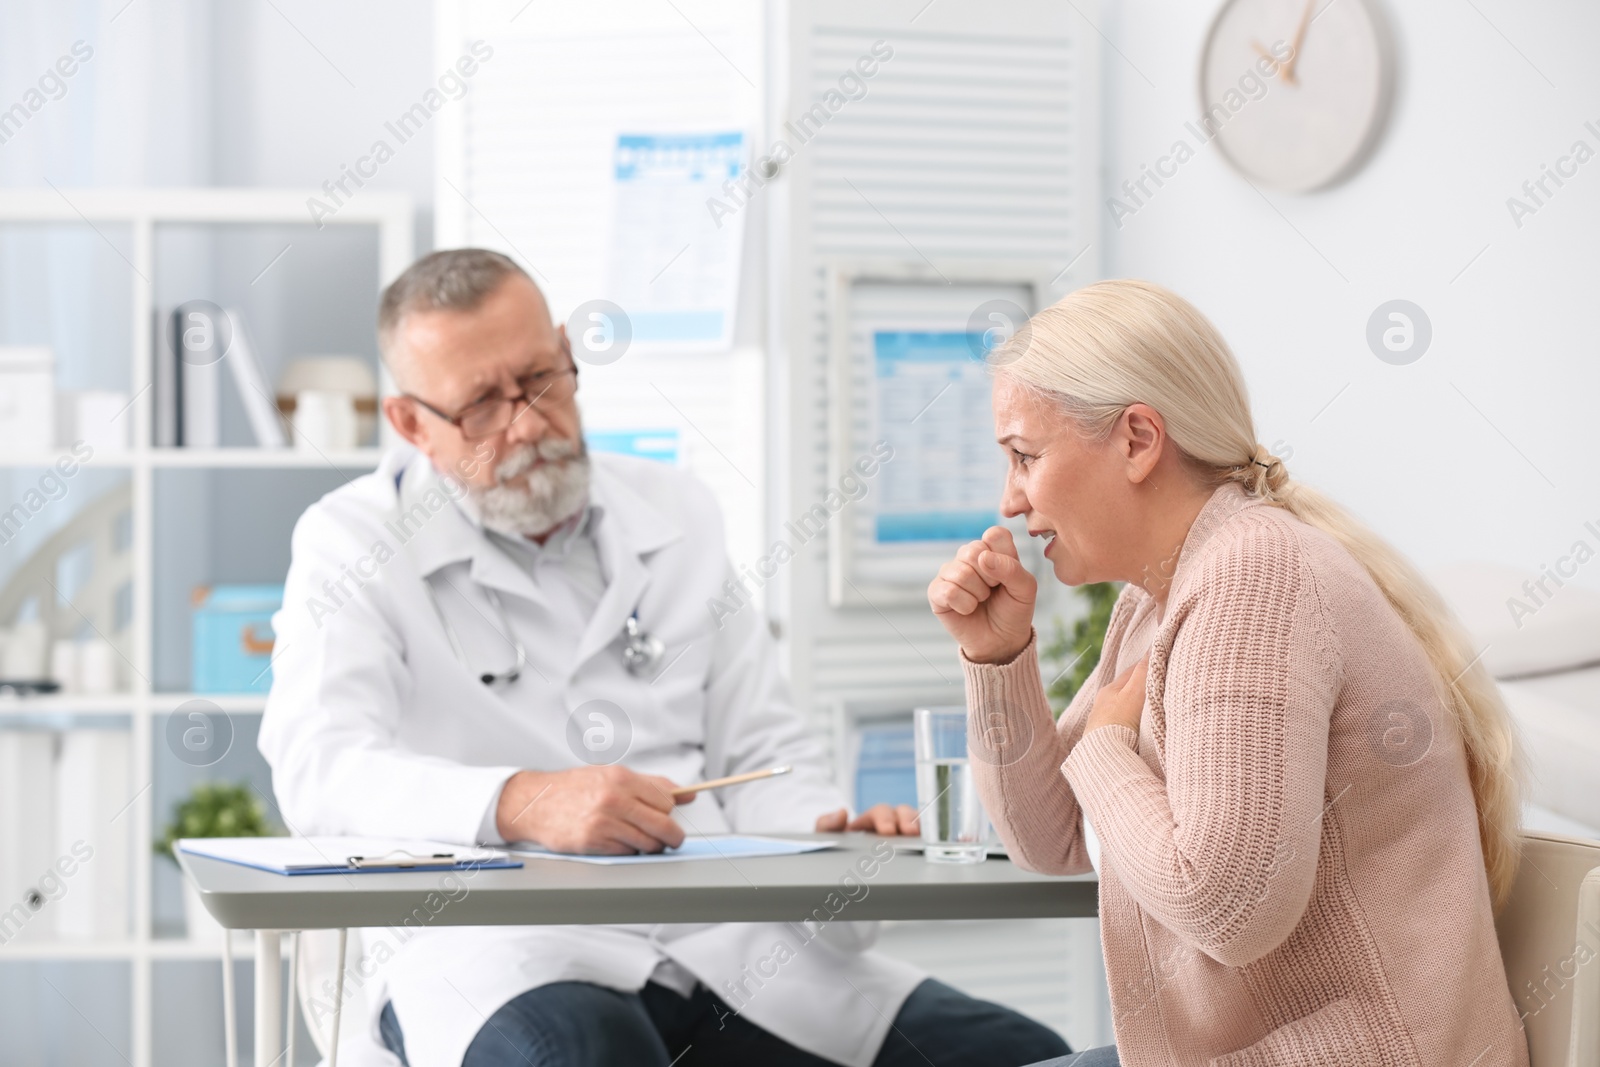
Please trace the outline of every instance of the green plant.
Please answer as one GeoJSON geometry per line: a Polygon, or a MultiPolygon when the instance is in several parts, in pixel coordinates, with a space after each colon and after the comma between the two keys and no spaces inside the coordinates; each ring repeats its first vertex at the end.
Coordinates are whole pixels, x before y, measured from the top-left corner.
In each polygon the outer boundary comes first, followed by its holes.
{"type": "Polygon", "coordinates": [[[1053,621],[1054,637],[1041,651],[1040,660],[1048,677],[1053,678],[1046,689],[1053,713],[1058,717],[1064,711],[1099,661],[1113,606],[1119,594],[1119,583],[1103,582],[1076,587],[1074,593],[1087,603],[1087,613],[1073,622],[1070,635],[1058,615],[1053,621]]]}
{"type": "Polygon", "coordinates": [[[172,821],[166,825],[159,839],[154,842],[154,852],[172,857],[175,844],[180,838],[247,837],[277,836],[280,832],[267,821],[264,807],[247,783],[200,783],[175,807],[172,821]]]}

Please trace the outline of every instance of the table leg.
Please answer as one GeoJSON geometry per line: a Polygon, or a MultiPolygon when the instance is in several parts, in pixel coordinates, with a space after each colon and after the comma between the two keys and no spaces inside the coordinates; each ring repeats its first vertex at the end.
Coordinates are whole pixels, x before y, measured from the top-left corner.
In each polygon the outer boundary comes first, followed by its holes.
{"type": "Polygon", "coordinates": [[[224,1016],[225,1067],[238,1067],[238,1056],[234,970],[234,964],[232,946],[232,930],[224,929],[223,934],[222,952],[224,1016]]]}
{"type": "Polygon", "coordinates": [[[345,975],[348,929],[343,928],[339,929],[339,940],[333,1023],[328,1061],[329,1067],[337,1067],[339,1051],[340,1027],[343,1003],[343,991],[345,975]]]}
{"type": "Polygon", "coordinates": [[[298,998],[297,984],[300,940],[301,936],[299,930],[290,934],[289,978],[288,982],[286,1012],[286,1050],[283,1062],[286,1067],[293,1067],[295,1062],[297,1029],[296,1022],[296,1010],[298,998]]]}
{"type": "Polygon", "coordinates": [[[281,943],[279,930],[257,930],[256,935],[256,947],[254,1005],[254,1064],[269,1065],[277,1064],[282,1052],[282,1021],[281,1006],[282,994],[281,943]]]}

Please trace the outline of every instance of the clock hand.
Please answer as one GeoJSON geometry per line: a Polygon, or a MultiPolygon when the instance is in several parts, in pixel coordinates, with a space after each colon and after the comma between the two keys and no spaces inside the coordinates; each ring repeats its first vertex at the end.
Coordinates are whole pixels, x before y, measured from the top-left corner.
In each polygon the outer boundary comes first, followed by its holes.
{"type": "Polygon", "coordinates": [[[1294,69],[1300,56],[1302,43],[1310,22],[1310,17],[1315,6],[1315,0],[1306,0],[1300,21],[1290,46],[1290,55],[1284,66],[1285,79],[1291,83],[1297,83],[1294,73],[1294,69]]]}
{"type": "Polygon", "coordinates": [[[1263,58],[1273,65],[1273,76],[1284,76],[1289,83],[1294,83],[1293,74],[1287,74],[1287,64],[1272,53],[1257,40],[1252,39],[1251,43],[1256,52],[1263,58]]]}

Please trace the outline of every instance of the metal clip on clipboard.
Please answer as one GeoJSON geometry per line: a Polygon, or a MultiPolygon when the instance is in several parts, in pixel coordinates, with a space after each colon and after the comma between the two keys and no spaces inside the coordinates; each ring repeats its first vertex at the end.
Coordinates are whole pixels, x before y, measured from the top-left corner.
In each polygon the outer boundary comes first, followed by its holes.
{"type": "Polygon", "coordinates": [[[425,855],[417,855],[405,850],[394,850],[384,854],[368,856],[347,856],[347,864],[354,869],[377,867],[389,867],[411,869],[437,869],[454,868],[460,861],[454,853],[436,853],[425,855]]]}

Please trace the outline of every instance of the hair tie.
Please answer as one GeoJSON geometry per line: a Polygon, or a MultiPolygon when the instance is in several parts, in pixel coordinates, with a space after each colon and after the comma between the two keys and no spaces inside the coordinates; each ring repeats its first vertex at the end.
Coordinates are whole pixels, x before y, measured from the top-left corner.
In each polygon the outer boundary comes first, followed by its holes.
{"type": "Polygon", "coordinates": [[[1287,471],[1281,459],[1259,445],[1248,462],[1236,468],[1237,473],[1236,480],[1240,481],[1246,490],[1256,497],[1270,501],[1276,501],[1278,492],[1288,481],[1287,471]]]}

